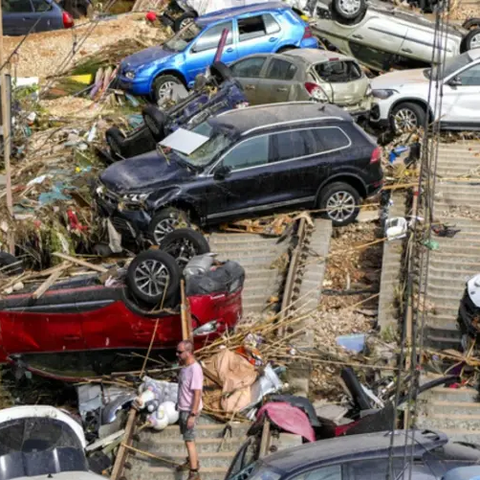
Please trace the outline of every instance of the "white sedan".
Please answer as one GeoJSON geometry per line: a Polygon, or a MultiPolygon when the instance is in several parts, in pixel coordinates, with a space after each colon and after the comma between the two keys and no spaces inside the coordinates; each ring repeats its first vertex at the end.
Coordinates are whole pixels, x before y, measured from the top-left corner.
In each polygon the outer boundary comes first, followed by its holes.
{"type": "Polygon", "coordinates": [[[371,85],[374,102],[370,116],[371,123],[381,126],[390,126],[396,132],[406,131],[424,125],[426,120],[431,121],[439,121],[441,128],[453,130],[480,130],[480,119],[478,115],[480,108],[480,49],[474,49],[447,60],[440,79],[440,87],[443,97],[440,111],[434,112],[433,107],[435,100],[435,80],[437,73],[435,69],[419,69],[399,71],[385,74],[373,79],[371,85]],[[430,78],[433,78],[431,93],[429,99],[430,85],[430,78]]]}

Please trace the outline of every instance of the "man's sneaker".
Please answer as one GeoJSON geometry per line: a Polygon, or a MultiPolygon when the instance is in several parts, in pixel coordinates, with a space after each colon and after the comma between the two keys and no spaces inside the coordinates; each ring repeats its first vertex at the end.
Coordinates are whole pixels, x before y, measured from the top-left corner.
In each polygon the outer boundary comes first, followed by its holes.
{"type": "Polygon", "coordinates": [[[190,470],[190,465],[188,457],[187,457],[184,463],[180,464],[176,467],[176,471],[178,471],[178,472],[190,470]]]}
{"type": "Polygon", "coordinates": [[[190,472],[187,480],[201,480],[200,477],[199,471],[197,470],[190,470],[190,472]]]}

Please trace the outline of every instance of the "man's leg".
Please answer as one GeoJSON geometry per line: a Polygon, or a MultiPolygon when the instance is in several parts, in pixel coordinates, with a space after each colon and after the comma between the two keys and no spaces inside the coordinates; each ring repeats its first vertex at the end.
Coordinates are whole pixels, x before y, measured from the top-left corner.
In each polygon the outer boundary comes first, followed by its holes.
{"type": "Polygon", "coordinates": [[[186,446],[188,453],[190,464],[190,469],[194,471],[198,471],[199,464],[198,460],[198,456],[196,446],[194,440],[185,441],[186,446]]]}

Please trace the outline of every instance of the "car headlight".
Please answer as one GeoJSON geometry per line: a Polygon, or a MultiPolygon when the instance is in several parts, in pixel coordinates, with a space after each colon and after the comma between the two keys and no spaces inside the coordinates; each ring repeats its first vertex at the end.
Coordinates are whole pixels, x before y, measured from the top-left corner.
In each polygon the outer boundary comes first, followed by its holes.
{"type": "Polygon", "coordinates": [[[144,194],[126,194],[122,196],[122,200],[126,202],[135,203],[140,203],[144,201],[148,198],[149,194],[150,193],[146,193],[144,194]]]}
{"type": "Polygon", "coordinates": [[[125,73],[125,77],[129,79],[132,79],[132,81],[135,77],[135,72],[131,71],[129,71],[125,73]]]}
{"type": "Polygon", "coordinates": [[[375,90],[376,89],[372,90],[372,95],[376,98],[382,99],[386,99],[395,94],[399,92],[398,91],[391,89],[381,89],[375,90]]]}

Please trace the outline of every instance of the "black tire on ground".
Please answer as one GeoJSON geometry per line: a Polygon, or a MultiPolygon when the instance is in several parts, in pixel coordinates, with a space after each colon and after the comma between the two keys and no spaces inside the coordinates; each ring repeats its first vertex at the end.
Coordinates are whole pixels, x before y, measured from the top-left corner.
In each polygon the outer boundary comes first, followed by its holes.
{"type": "Polygon", "coordinates": [[[178,228],[185,228],[190,226],[190,223],[188,219],[188,215],[183,211],[172,207],[168,207],[159,211],[152,219],[149,226],[148,233],[150,239],[154,245],[160,245],[166,235],[178,228]]]}
{"type": "Polygon", "coordinates": [[[161,305],[162,301],[167,302],[178,293],[181,275],[178,265],[173,257],[167,253],[159,250],[148,250],[139,254],[130,264],[127,271],[126,282],[133,296],[137,299],[151,306],[161,305]]]}
{"type": "Polygon", "coordinates": [[[461,46],[461,51],[462,53],[476,48],[480,48],[480,28],[477,27],[470,30],[468,34],[466,34],[462,41],[461,46]]]}
{"type": "Polygon", "coordinates": [[[419,127],[423,127],[425,125],[426,113],[422,106],[411,102],[402,102],[395,106],[391,112],[390,117],[390,121],[391,127],[394,133],[397,134],[404,132],[413,130],[419,127]]]}
{"type": "Polygon", "coordinates": [[[208,242],[204,236],[200,232],[187,228],[182,228],[173,231],[165,236],[160,245],[161,250],[166,252],[173,256],[182,271],[190,260],[195,256],[205,254],[210,252],[210,247],[208,242]]]}
{"type": "Polygon", "coordinates": [[[183,85],[183,82],[177,77],[173,75],[168,74],[166,75],[161,75],[157,77],[153,83],[152,91],[152,95],[156,103],[159,104],[165,98],[167,94],[169,89],[173,84],[179,85],[183,85]]]}
{"type": "Polygon", "coordinates": [[[125,137],[121,130],[117,127],[112,127],[107,130],[105,134],[107,143],[109,146],[112,154],[118,157],[123,157],[123,153],[125,137]]]}
{"type": "Polygon", "coordinates": [[[227,65],[220,61],[218,62],[214,62],[210,67],[210,71],[211,75],[215,80],[219,84],[223,83],[224,81],[233,80],[233,76],[231,71],[227,65]]]}
{"type": "Polygon", "coordinates": [[[152,135],[156,141],[160,141],[164,139],[166,135],[165,129],[167,121],[167,115],[160,109],[153,105],[148,105],[143,109],[142,114],[145,123],[152,135]]]}
{"type": "Polygon", "coordinates": [[[332,0],[332,7],[333,11],[336,15],[340,21],[344,20],[349,22],[357,19],[363,15],[367,8],[366,0],[355,0],[355,2],[342,0],[332,0]],[[352,5],[353,2],[356,5],[352,5]]]}
{"type": "Polygon", "coordinates": [[[183,28],[189,23],[192,23],[197,16],[194,12],[186,12],[183,14],[174,21],[173,29],[175,33],[179,31],[183,28]]]}
{"type": "Polygon", "coordinates": [[[320,195],[319,204],[319,209],[322,210],[321,215],[325,218],[332,220],[333,226],[344,226],[353,222],[358,215],[361,198],[357,190],[349,184],[342,182],[335,182],[326,186],[320,195]]]}
{"type": "Polygon", "coordinates": [[[22,261],[11,254],[6,252],[0,252],[0,275],[13,276],[21,275],[24,271],[22,264],[22,261]]]}

